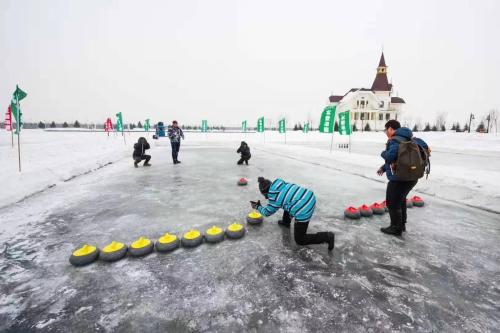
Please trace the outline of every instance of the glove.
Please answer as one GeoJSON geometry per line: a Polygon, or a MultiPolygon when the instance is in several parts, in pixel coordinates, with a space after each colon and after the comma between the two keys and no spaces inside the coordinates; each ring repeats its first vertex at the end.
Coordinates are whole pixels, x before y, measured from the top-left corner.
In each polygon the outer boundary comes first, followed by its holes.
{"type": "Polygon", "coordinates": [[[261,206],[260,200],[256,201],[258,202],[252,201],[250,201],[251,205],[252,208],[255,209],[256,209],[261,206]]]}
{"type": "Polygon", "coordinates": [[[383,167],[381,167],[377,170],[377,174],[380,176],[382,176],[384,173],[383,167]]]}

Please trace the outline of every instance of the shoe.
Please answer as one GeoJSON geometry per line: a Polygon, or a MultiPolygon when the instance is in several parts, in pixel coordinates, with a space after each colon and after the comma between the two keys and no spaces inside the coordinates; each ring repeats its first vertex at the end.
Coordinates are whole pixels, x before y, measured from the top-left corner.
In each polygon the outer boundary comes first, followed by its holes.
{"type": "Polygon", "coordinates": [[[290,228],[290,224],[292,223],[287,223],[282,221],[284,220],[279,220],[278,223],[280,225],[287,228],[290,228]]]}
{"type": "Polygon", "coordinates": [[[245,164],[248,165],[249,164],[248,161],[245,161],[245,164]]]}
{"type": "Polygon", "coordinates": [[[149,163],[144,163],[143,166],[148,167],[152,165],[149,163]]]}
{"type": "Polygon", "coordinates": [[[182,162],[178,160],[177,159],[176,163],[179,164],[182,162]]]}
{"type": "Polygon", "coordinates": [[[328,251],[332,251],[334,249],[335,235],[333,232],[328,232],[328,251]]]}
{"type": "Polygon", "coordinates": [[[402,231],[400,229],[396,229],[395,227],[390,226],[388,227],[379,229],[383,232],[383,233],[392,235],[396,236],[400,236],[402,235],[402,231]]]}
{"type": "Polygon", "coordinates": [[[138,165],[135,161],[134,163],[134,167],[137,168],[138,168],[138,165]]]}
{"type": "Polygon", "coordinates": [[[406,232],[406,222],[404,222],[402,226],[402,232],[406,232]]]}

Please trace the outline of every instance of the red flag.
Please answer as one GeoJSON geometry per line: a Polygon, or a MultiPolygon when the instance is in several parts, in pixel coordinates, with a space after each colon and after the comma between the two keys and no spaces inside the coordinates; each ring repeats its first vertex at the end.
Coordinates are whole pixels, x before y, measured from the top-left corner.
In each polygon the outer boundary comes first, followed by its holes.
{"type": "Polygon", "coordinates": [[[111,118],[109,118],[106,120],[105,127],[105,131],[108,132],[112,131],[113,130],[113,126],[111,118]]]}
{"type": "Polygon", "coordinates": [[[5,123],[4,121],[5,129],[8,131],[12,131],[12,113],[11,108],[9,105],[8,110],[5,115],[5,123]]]}

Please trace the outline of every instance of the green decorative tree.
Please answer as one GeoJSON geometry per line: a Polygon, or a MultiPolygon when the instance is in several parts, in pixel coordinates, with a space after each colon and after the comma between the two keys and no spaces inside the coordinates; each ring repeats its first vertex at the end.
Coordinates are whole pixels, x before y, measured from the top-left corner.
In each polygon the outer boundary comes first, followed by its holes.
{"type": "Polygon", "coordinates": [[[452,131],[456,131],[456,125],[454,122],[451,128],[452,131]]]}
{"type": "Polygon", "coordinates": [[[46,127],[44,123],[40,121],[38,124],[38,128],[42,129],[46,129],[44,128],[46,127]]]}
{"type": "Polygon", "coordinates": [[[335,121],[334,126],[334,132],[338,132],[339,130],[339,126],[337,121],[335,121]]]}
{"type": "Polygon", "coordinates": [[[415,124],[412,130],[414,132],[418,132],[418,128],[417,124],[415,124]]]}
{"type": "Polygon", "coordinates": [[[73,127],[78,128],[80,128],[80,123],[76,120],[74,123],[73,127]]]}
{"type": "Polygon", "coordinates": [[[441,131],[446,131],[446,128],[444,124],[442,124],[441,127],[441,131]]]}
{"type": "Polygon", "coordinates": [[[469,127],[467,123],[466,123],[464,127],[463,132],[468,132],[469,131],[469,127]]]}
{"type": "Polygon", "coordinates": [[[434,131],[438,131],[438,129],[436,125],[433,125],[431,130],[434,131]]]}
{"type": "Polygon", "coordinates": [[[143,126],[140,120],[137,124],[138,129],[139,128],[142,128],[143,126]]]}
{"type": "Polygon", "coordinates": [[[370,127],[369,123],[367,123],[364,128],[364,131],[370,132],[371,131],[371,127],[370,127]]]}
{"type": "Polygon", "coordinates": [[[461,131],[460,125],[457,121],[455,129],[457,133],[458,132],[462,132],[461,131]]]}
{"type": "Polygon", "coordinates": [[[64,122],[62,126],[63,128],[67,128],[70,126],[66,123],[68,122],[64,122]]]}
{"type": "Polygon", "coordinates": [[[353,131],[358,131],[356,124],[354,124],[352,128],[353,131]]]}
{"type": "Polygon", "coordinates": [[[56,124],[53,120],[50,125],[50,128],[56,128],[56,124]]]}
{"type": "Polygon", "coordinates": [[[426,123],[424,130],[424,132],[432,131],[431,130],[431,128],[429,123],[426,123]]]}

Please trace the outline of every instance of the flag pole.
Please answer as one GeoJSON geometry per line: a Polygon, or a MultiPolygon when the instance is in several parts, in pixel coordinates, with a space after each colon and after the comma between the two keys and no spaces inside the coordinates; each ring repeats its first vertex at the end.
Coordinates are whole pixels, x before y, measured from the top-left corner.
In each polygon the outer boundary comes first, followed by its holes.
{"type": "Polygon", "coordinates": [[[12,125],[12,119],[11,122],[11,144],[13,149],[14,147],[14,142],[13,137],[14,135],[12,125]]]}
{"type": "Polygon", "coordinates": [[[332,131],[331,141],[330,152],[331,153],[332,153],[333,145],[333,139],[334,131],[332,131]]]}
{"type": "Polygon", "coordinates": [[[16,95],[17,112],[17,118],[16,123],[18,139],[18,158],[19,172],[21,172],[21,157],[20,138],[20,117],[21,111],[19,101],[19,99],[16,95]]]}

